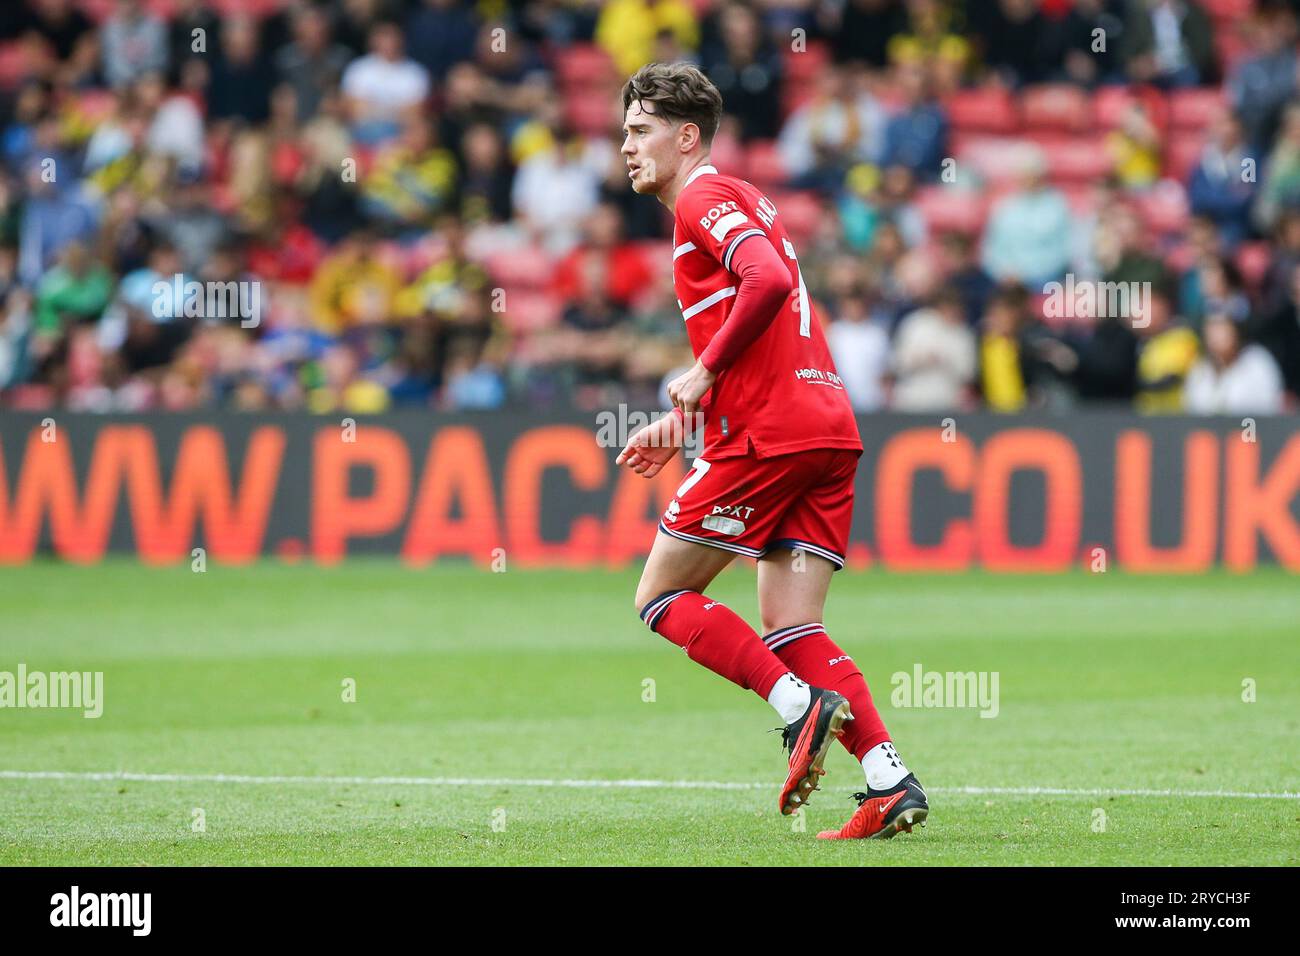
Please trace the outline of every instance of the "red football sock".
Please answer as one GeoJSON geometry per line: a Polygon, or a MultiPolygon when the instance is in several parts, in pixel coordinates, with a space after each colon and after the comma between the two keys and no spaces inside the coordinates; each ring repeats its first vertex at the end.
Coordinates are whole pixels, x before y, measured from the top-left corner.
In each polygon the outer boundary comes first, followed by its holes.
{"type": "Polygon", "coordinates": [[[766,701],[775,684],[789,669],[772,651],[768,650],[756,632],[728,607],[695,591],[680,590],[665,593],[648,603],[641,613],[642,620],[663,637],[683,648],[691,659],[744,688],[753,690],[766,701]]]}
{"type": "Polygon", "coordinates": [[[783,628],[764,636],[763,641],[799,679],[815,687],[835,690],[849,700],[853,719],[845,724],[840,741],[859,761],[875,745],[891,739],[875,707],[868,687],[861,673],[852,660],[829,638],[822,623],[813,623],[783,628]]]}

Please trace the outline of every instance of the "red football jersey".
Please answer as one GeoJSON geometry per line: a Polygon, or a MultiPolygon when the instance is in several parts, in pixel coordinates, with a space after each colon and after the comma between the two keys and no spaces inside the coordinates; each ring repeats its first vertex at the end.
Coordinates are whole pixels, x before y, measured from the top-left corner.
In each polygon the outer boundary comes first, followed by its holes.
{"type": "Polygon", "coordinates": [[[843,384],[836,372],[821,326],[813,314],[794,250],[775,205],[751,183],[721,174],[711,164],[694,169],[674,206],[674,287],[695,356],[699,357],[730,315],[740,282],[729,268],[734,251],[742,241],[768,241],[788,266],[795,291],[769,326],[716,381],[712,388],[702,457],[713,459],[744,455],[752,448],[759,458],[812,449],[863,449],[854,415],[843,384]]]}

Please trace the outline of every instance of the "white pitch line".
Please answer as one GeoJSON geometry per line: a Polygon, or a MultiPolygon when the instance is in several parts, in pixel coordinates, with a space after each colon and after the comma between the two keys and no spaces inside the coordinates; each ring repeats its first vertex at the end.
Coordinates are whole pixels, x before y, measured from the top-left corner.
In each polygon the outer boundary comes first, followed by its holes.
{"type": "MultiPolygon", "coordinates": [[[[755,783],[690,780],[504,778],[319,776],[155,773],[116,771],[89,772],[0,770],[0,779],[19,780],[66,780],[177,783],[200,783],[416,786],[423,787],[508,786],[547,788],[613,789],[665,789],[742,791],[768,789],[775,785],[771,782],[755,783]]],[[[1260,792],[1204,790],[1091,788],[935,786],[927,788],[929,792],[970,795],[1043,796],[1139,796],[1191,798],[1230,798],[1300,800],[1300,792],[1260,792]]]]}
{"type": "Polygon", "coordinates": [[[1231,798],[1300,800],[1300,792],[1255,792],[1208,790],[1146,789],[1101,788],[1079,788],[1024,787],[1014,788],[990,787],[928,787],[927,791],[977,795],[1027,795],[1096,796],[1138,796],[1204,798],[1231,798]]]}

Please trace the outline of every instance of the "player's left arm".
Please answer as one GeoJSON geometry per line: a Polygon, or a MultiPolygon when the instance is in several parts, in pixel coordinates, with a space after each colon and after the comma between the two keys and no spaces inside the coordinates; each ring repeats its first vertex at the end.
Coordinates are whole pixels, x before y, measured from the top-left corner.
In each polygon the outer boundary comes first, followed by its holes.
{"type": "Polygon", "coordinates": [[[724,371],[767,329],[788,300],[795,287],[788,268],[761,230],[739,210],[718,217],[717,223],[708,229],[693,222],[687,231],[698,233],[694,240],[697,247],[707,251],[739,278],[736,300],[726,321],[712,339],[693,367],[668,385],[670,400],[687,415],[698,410],[700,401],[724,371]]]}

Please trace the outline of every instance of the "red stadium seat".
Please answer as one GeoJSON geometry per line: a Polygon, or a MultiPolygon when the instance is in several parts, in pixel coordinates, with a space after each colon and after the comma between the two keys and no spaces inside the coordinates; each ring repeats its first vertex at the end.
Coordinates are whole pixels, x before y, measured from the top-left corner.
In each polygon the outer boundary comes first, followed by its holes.
{"type": "Polygon", "coordinates": [[[800,107],[811,100],[815,94],[815,90],[810,85],[788,84],[782,86],[780,94],[780,108],[782,120],[786,119],[800,107]]]}
{"type": "MultiPolygon", "coordinates": [[[[211,0],[207,5],[214,7],[216,13],[227,16],[243,14],[261,18],[285,6],[284,0],[211,0]]],[[[98,23],[108,19],[115,11],[118,5],[117,0],[79,0],[75,5],[86,16],[98,23]]],[[[161,18],[170,20],[174,15],[177,7],[177,0],[145,0],[143,6],[146,11],[161,18]]]]}
{"type": "Polygon", "coordinates": [[[1093,95],[1093,114],[1096,125],[1105,131],[1121,125],[1125,111],[1136,100],[1145,106],[1148,118],[1161,132],[1168,126],[1168,106],[1159,91],[1150,87],[1103,87],[1093,95]]]}
{"type": "Polygon", "coordinates": [[[1168,99],[1171,129],[1201,131],[1217,116],[1223,111],[1227,103],[1221,91],[1217,89],[1191,88],[1171,92],[1168,99]]]}
{"type": "Polygon", "coordinates": [[[820,203],[811,192],[801,191],[791,191],[769,196],[784,221],[786,229],[794,240],[798,242],[811,236],[825,215],[820,203]]]}
{"type": "Polygon", "coordinates": [[[801,53],[790,49],[785,50],[782,56],[782,63],[784,75],[784,81],[787,85],[808,86],[814,84],[817,76],[831,61],[830,49],[822,41],[810,41],[801,53]]]}
{"type": "Polygon", "coordinates": [[[1035,137],[1035,141],[1046,157],[1050,178],[1055,182],[1092,182],[1104,177],[1113,169],[1113,160],[1103,139],[1096,137],[1076,137],[1061,135],[1054,137],[1035,137]]]}
{"type": "Polygon", "coordinates": [[[541,330],[553,327],[559,323],[562,310],[561,304],[557,298],[545,292],[521,289],[506,289],[505,298],[505,309],[502,314],[507,328],[515,332],[528,332],[541,330]]]}
{"type": "Polygon", "coordinates": [[[1166,141],[1163,166],[1165,176],[1183,183],[1188,181],[1193,170],[1199,161],[1204,147],[1204,138],[1201,133],[1184,133],[1172,134],[1166,141]]]}
{"type": "Polygon", "coordinates": [[[494,282],[504,287],[519,288],[533,290],[545,288],[552,280],[557,265],[544,249],[534,246],[523,246],[493,253],[487,259],[485,265],[494,282]]]}
{"type": "Polygon", "coordinates": [[[746,156],[746,148],[737,137],[729,132],[720,130],[711,147],[710,154],[712,164],[722,172],[728,174],[745,176],[746,156]]]}
{"type": "Polygon", "coordinates": [[[584,134],[595,136],[608,136],[616,134],[622,124],[621,107],[613,99],[602,92],[588,93],[584,92],[567,97],[565,101],[565,116],[575,129],[584,134]]]}
{"type": "Polygon", "coordinates": [[[985,191],[986,202],[990,215],[1003,200],[1019,191],[1019,184],[1012,178],[991,184],[985,191]]]}
{"type": "Polygon", "coordinates": [[[984,194],[968,189],[937,186],[925,186],[918,190],[915,199],[916,206],[926,223],[930,235],[951,232],[975,235],[982,231],[987,213],[987,199],[984,194]]]}
{"type": "Polygon", "coordinates": [[[1191,216],[1185,190],[1179,184],[1165,181],[1143,192],[1133,194],[1132,201],[1146,228],[1159,235],[1181,235],[1186,229],[1191,216]]]}
{"type": "Polygon", "coordinates": [[[1046,84],[1027,88],[1021,96],[1021,117],[1027,130],[1050,130],[1070,132],[1082,132],[1090,127],[1092,118],[1087,94],[1076,86],[1065,84],[1046,84]]]}
{"type": "Polygon", "coordinates": [[[672,245],[670,240],[651,239],[632,240],[627,244],[636,250],[646,264],[659,275],[670,274],[672,265],[672,245]]]}
{"type": "Polygon", "coordinates": [[[1100,89],[1093,94],[1092,103],[1095,123],[1100,127],[1110,129],[1120,125],[1123,112],[1136,97],[1129,87],[1108,86],[1100,89]]]}
{"type": "MultiPolygon", "coordinates": [[[[211,4],[218,12],[227,16],[245,15],[263,18],[289,5],[283,0],[210,0],[211,4]]],[[[154,7],[165,6],[174,6],[174,0],[151,0],[150,5],[154,7]]]]}
{"type": "Polygon", "coordinates": [[[1202,0],[1201,5],[1209,16],[1215,20],[1228,21],[1238,21],[1246,19],[1254,10],[1256,4],[1254,0],[1202,0]]]}
{"type": "Polygon", "coordinates": [[[1250,56],[1253,48],[1251,42],[1238,29],[1236,23],[1225,23],[1216,30],[1214,36],[1214,47],[1220,68],[1226,76],[1243,60],[1250,56]]]}
{"type": "Polygon", "coordinates": [[[82,13],[99,24],[111,16],[116,6],[115,0],[81,0],[79,8],[82,13]]]}
{"type": "Polygon", "coordinates": [[[1017,147],[1021,140],[1011,138],[980,135],[967,135],[950,139],[951,148],[960,170],[967,165],[978,173],[980,177],[994,184],[1012,180],[1017,176],[1014,166],[1007,162],[1007,158],[1017,147]]]}
{"type": "Polygon", "coordinates": [[[1245,242],[1238,249],[1234,261],[1244,281],[1249,288],[1258,288],[1263,281],[1272,263],[1272,251],[1267,241],[1245,242]]]}
{"type": "Polygon", "coordinates": [[[957,91],[949,96],[944,103],[951,125],[956,129],[966,131],[978,131],[990,133],[1012,133],[1019,129],[1020,121],[1014,99],[1006,90],[995,87],[983,87],[974,89],[957,91]]]}
{"type": "Polygon", "coordinates": [[[761,189],[766,190],[780,186],[789,178],[775,140],[754,140],[745,149],[746,157],[745,178],[761,189]]]}
{"type": "Polygon", "coordinates": [[[1089,217],[1095,213],[1098,202],[1097,191],[1094,183],[1064,182],[1057,187],[1065,196],[1073,213],[1080,217],[1089,217]]]}
{"type": "Polygon", "coordinates": [[[561,88],[568,91],[584,88],[604,88],[617,81],[617,70],[609,54],[596,44],[578,43],[566,47],[554,57],[554,66],[561,88]]]}
{"type": "Polygon", "coordinates": [[[14,411],[40,411],[55,407],[60,399],[52,386],[37,384],[20,384],[12,387],[8,392],[6,403],[7,408],[14,411]]]}
{"type": "Polygon", "coordinates": [[[14,40],[0,44],[0,88],[9,89],[16,88],[29,73],[29,64],[24,42],[20,40],[14,40]]]}
{"type": "Polygon", "coordinates": [[[1183,242],[1176,245],[1165,254],[1163,258],[1164,265],[1172,272],[1180,274],[1191,268],[1195,261],[1196,255],[1196,249],[1189,243],[1183,242]]]}

